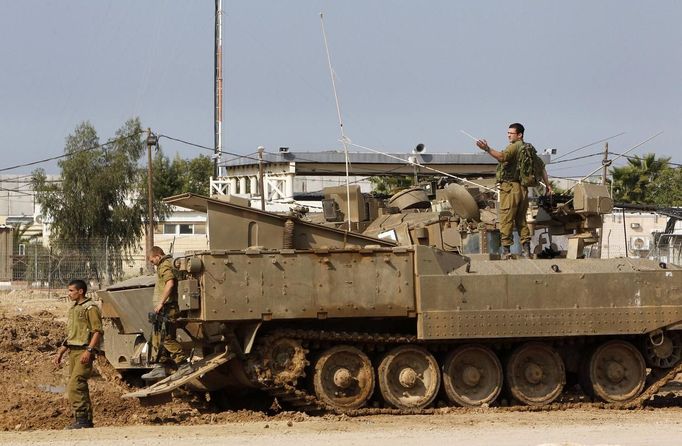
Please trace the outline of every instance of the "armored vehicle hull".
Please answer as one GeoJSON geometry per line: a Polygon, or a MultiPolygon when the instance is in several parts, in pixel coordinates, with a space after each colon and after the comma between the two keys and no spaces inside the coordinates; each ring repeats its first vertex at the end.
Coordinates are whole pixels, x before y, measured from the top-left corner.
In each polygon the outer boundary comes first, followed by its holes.
{"type": "MultiPolygon", "coordinates": [[[[397,246],[369,237],[348,243],[349,233],[314,226],[315,238],[299,235],[306,231],[288,218],[277,223],[268,214],[203,198],[189,197],[196,208],[203,199],[207,208],[213,206],[234,225],[253,229],[264,218],[269,224],[270,246],[242,246],[228,241],[219,249],[189,253],[175,262],[183,277],[178,284],[182,339],[194,353],[192,369],[129,395],[142,398],[166,392],[182,384],[198,390],[231,393],[250,388],[267,392],[283,405],[304,410],[327,410],[350,413],[376,407],[408,412],[430,408],[438,400],[454,405],[477,406],[496,404],[504,393],[520,404],[543,407],[561,398],[567,382],[579,382],[585,393],[599,400],[621,405],[641,401],[679,370],[682,356],[682,268],[644,260],[622,259],[598,260],[555,259],[547,260],[501,260],[495,255],[464,256],[425,245],[397,246]]],[[[130,317],[132,296],[151,295],[151,287],[114,286],[102,294],[105,315],[109,320],[107,358],[120,369],[149,366],[140,340],[146,329],[136,329],[130,317]]]]}

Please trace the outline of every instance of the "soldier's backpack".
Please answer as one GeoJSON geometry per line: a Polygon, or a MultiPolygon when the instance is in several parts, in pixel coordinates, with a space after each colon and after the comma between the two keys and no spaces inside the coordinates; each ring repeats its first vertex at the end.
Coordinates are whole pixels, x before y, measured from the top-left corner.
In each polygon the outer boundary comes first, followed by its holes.
{"type": "Polygon", "coordinates": [[[519,181],[522,186],[527,187],[535,187],[539,185],[543,178],[545,165],[541,158],[537,155],[537,151],[532,144],[524,142],[519,150],[518,157],[519,181]]]}

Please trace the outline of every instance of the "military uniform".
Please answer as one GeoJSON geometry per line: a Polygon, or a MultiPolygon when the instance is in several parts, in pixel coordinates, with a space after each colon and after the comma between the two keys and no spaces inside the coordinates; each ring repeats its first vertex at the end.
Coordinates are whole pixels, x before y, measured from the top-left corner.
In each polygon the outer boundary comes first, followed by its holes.
{"type": "Polygon", "coordinates": [[[502,246],[511,246],[513,242],[513,229],[515,225],[519,233],[521,244],[530,242],[531,236],[526,219],[528,207],[528,190],[520,184],[520,176],[518,162],[518,154],[524,142],[520,140],[508,145],[502,153],[504,158],[498,166],[497,175],[497,180],[499,184],[499,192],[500,206],[498,214],[502,246]]]}
{"type": "Polygon", "coordinates": [[[67,332],[67,337],[63,344],[69,349],[68,359],[69,371],[69,379],[67,387],[67,394],[76,418],[92,421],[92,406],[87,382],[92,372],[92,360],[86,364],[81,364],[80,359],[89,344],[92,337],[95,332],[103,333],[100,311],[96,304],[91,299],[87,298],[80,303],[76,302],[68,311],[67,332]]]}
{"type": "Polygon", "coordinates": [[[180,344],[176,339],[176,331],[175,322],[178,313],[177,286],[176,270],[173,266],[171,255],[162,257],[157,267],[157,280],[155,285],[153,302],[155,307],[160,303],[164,287],[168,280],[174,280],[174,286],[161,311],[161,313],[170,321],[166,325],[165,333],[154,332],[152,338],[152,344],[156,352],[163,346],[168,353],[175,364],[179,364],[187,359],[180,344]]]}

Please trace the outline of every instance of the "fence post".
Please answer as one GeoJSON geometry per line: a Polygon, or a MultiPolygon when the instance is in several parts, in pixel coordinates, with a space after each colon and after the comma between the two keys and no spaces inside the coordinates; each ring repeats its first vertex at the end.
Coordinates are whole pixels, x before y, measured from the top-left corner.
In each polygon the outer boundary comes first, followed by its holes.
{"type": "Polygon", "coordinates": [[[110,283],[110,265],[109,261],[108,240],[108,235],[105,239],[105,270],[104,285],[108,286],[110,283]]]}
{"type": "Polygon", "coordinates": [[[38,280],[38,254],[37,243],[34,242],[34,284],[37,284],[38,280]]]}

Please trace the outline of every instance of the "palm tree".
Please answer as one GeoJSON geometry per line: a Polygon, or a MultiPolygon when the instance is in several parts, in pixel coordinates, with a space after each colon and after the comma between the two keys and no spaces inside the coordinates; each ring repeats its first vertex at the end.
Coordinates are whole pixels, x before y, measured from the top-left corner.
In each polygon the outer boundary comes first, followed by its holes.
{"type": "Polygon", "coordinates": [[[629,157],[627,165],[620,167],[615,167],[611,169],[612,180],[613,184],[613,199],[618,202],[641,204],[649,202],[652,189],[651,184],[655,182],[660,175],[669,168],[670,157],[656,159],[656,154],[650,153],[641,157],[637,156],[629,157]]]}

